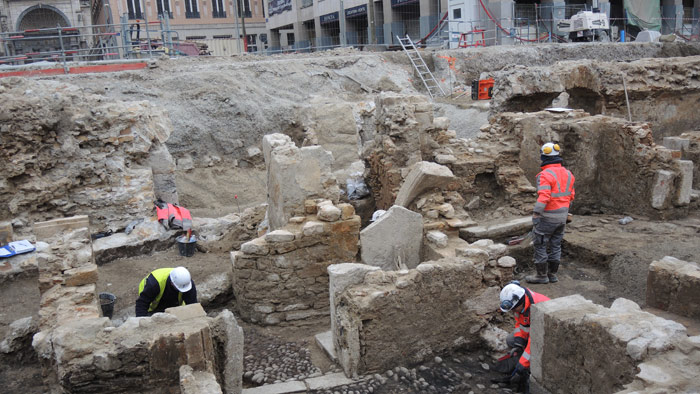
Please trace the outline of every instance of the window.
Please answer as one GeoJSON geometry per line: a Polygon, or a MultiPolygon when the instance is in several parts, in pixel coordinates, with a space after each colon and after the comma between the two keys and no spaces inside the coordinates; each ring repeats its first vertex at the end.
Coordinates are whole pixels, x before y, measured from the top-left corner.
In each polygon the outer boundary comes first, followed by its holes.
{"type": "Polygon", "coordinates": [[[228,39],[232,38],[232,35],[228,34],[230,35],[215,35],[214,34],[213,39],[228,39]]]}
{"type": "Polygon", "coordinates": [[[299,8],[304,8],[309,7],[313,5],[313,0],[302,0],[301,3],[301,7],[299,8]]]}
{"type": "Polygon", "coordinates": [[[244,13],[243,17],[246,18],[251,18],[252,16],[249,0],[237,0],[237,9],[238,17],[241,17],[242,10],[244,13]]]}
{"type": "Polygon", "coordinates": [[[453,19],[456,20],[461,19],[461,8],[455,8],[453,11],[453,19]]]}
{"type": "Polygon", "coordinates": [[[213,13],[213,17],[216,18],[226,18],[226,14],[224,6],[224,0],[212,0],[213,13]]]}
{"type": "Polygon", "coordinates": [[[257,48],[256,35],[247,35],[247,51],[250,52],[257,52],[257,48]]]}
{"type": "Polygon", "coordinates": [[[156,0],[157,9],[157,13],[159,16],[162,15],[165,17],[167,16],[167,17],[172,19],[172,13],[170,7],[169,0],[156,0]]]}
{"type": "Polygon", "coordinates": [[[127,0],[128,14],[128,19],[143,19],[143,14],[141,9],[140,0],[127,0]]]}
{"type": "Polygon", "coordinates": [[[292,46],[295,44],[295,40],[294,33],[287,33],[287,42],[288,46],[292,46]]]}
{"type": "Polygon", "coordinates": [[[185,2],[186,14],[186,18],[200,18],[199,8],[198,7],[197,0],[184,0],[185,2]]]}
{"type": "Polygon", "coordinates": [[[206,39],[206,36],[186,36],[185,39],[188,40],[197,40],[206,39]]]}

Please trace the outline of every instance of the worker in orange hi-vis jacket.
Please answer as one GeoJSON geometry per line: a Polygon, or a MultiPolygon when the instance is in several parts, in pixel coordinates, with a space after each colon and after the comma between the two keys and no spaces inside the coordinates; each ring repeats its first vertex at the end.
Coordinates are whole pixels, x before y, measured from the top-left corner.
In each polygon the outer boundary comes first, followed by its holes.
{"type": "Polygon", "coordinates": [[[528,283],[537,283],[542,284],[558,282],[556,274],[560,265],[561,253],[561,246],[570,205],[575,196],[574,183],[575,179],[573,174],[562,165],[563,160],[560,155],[560,145],[549,142],[541,146],[541,172],[537,175],[536,180],[538,197],[533,210],[533,228],[534,262],[536,270],[536,275],[530,275],[525,278],[528,283]]]}

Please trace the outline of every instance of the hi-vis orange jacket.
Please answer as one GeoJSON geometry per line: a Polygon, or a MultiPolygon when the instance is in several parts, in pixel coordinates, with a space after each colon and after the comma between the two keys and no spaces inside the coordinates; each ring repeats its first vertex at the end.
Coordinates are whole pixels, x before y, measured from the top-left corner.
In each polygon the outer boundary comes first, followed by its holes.
{"type": "Polygon", "coordinates": [[[574,183],[575,179],[572,173],[561,165],[557,163],[543,166],[541,171],[536,178],[538,198],[533,211],[543,217],[562,221],[566,220],[570,203],[575,197],[574,183]]]}
{"type": "Polygon", "coordinates": [[[184,230],[188,230],[192,228],[192,218],[189,211],[186,208],[171,204],[168,203],[164,209],[156,205],[157,217],[158,221],[166,227],[166,229],[176,229],[180,228],[184,230]]]}
{"type": "Polygon", "coordinates": [[[521,310],[515,310],[515,329],[514,338],[517,345],[524,347],[524,351],[519,360],[519,364],[526,369],[530,367],[530,309],[531,305],[541,302],[548,301],[548,297],[525,288],[525,300],[523,308],[517,307],[521,310]]]}

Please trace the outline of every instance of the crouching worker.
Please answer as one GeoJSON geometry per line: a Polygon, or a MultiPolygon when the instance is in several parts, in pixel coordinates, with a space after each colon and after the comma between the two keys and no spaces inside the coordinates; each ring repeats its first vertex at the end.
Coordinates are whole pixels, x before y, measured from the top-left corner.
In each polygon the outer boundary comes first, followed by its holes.
{"type": "Polygon", "coordinates": [[[153,271],[139,283],[139,297],[136,301],[135,307],[136,317],[150,316],[155,313],[162,312],[167,308],[197,303],[197,297],[195,285],[188,270],[182,266],[175,268],[162,268],[153,271]]]}
{"type": "Polygon", "coordinates": [[[518,392],[529,392],[530,358],[530,307],[534,304],[541,302],[548,301],[548,297],[521,286],[518,281],[512,281],[501,290],[500,297],[500,308],[502,312],[512,312],[515,320],[515,331],[507,336],[506,342],[510,350],[510,355],[514,364],[509,381],[512,385],[516,385],[518,392]]]}

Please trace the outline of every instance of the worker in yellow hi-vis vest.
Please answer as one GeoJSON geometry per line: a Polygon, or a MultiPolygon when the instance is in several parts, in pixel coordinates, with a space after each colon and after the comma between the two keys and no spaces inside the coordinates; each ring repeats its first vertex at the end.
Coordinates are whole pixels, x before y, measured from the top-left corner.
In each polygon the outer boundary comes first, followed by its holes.
{"type": "Polygon", "coordinates": [[[163,312],[167,308],[190,304],[197,303],[197,297],[195,285],[188,270],[182,266],[175,268],[162,268],[153,271],[139,283],[139,297],[136,301],[135,310],[137,317],[148,316],[158,312],[163,312]]]}

